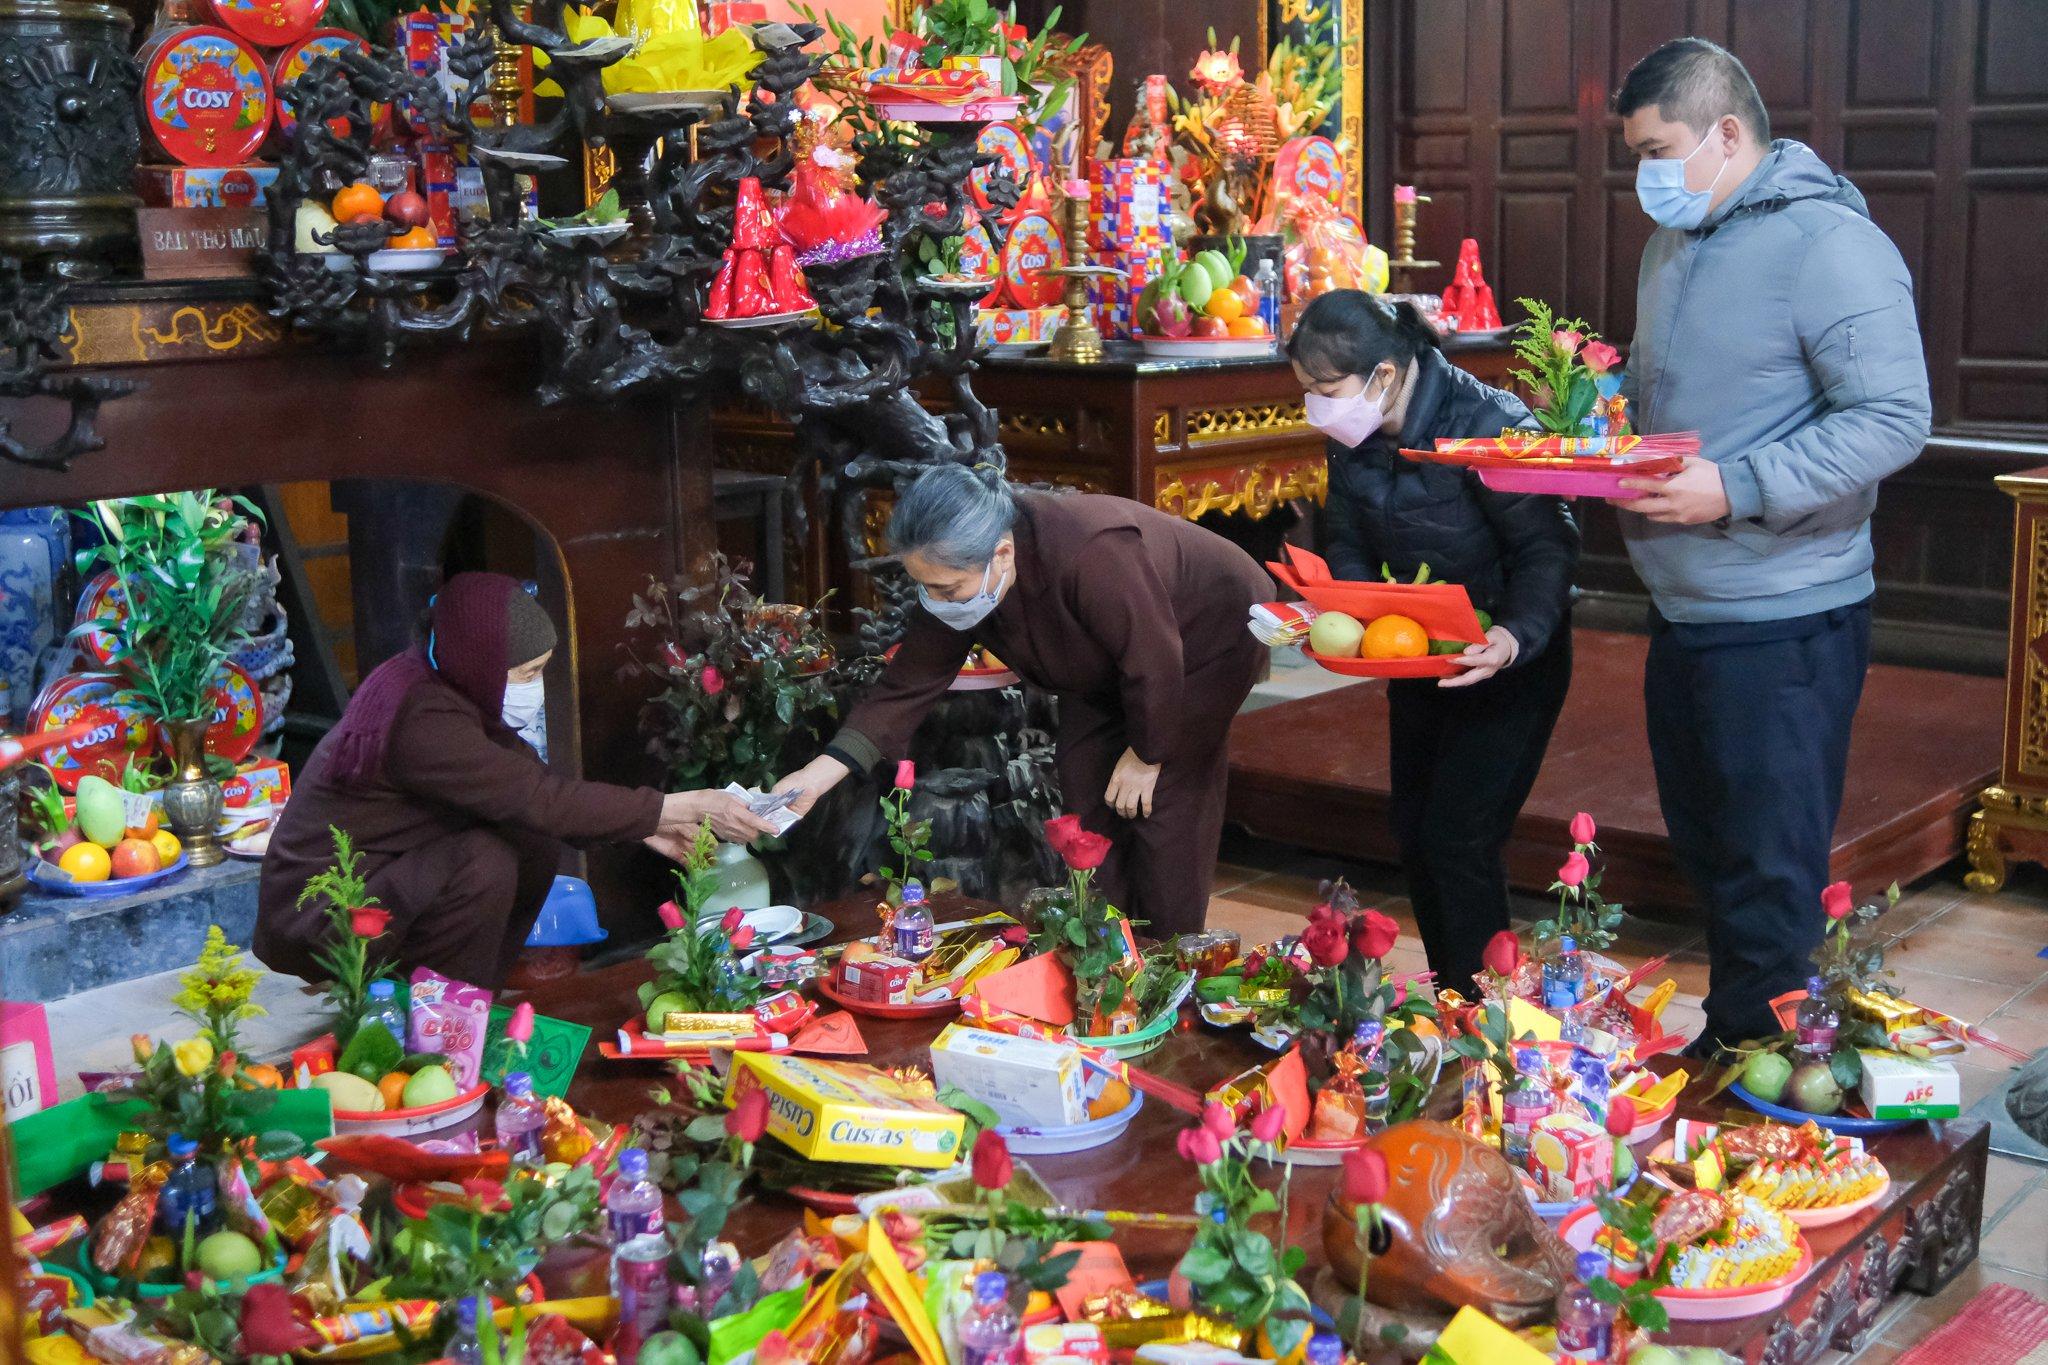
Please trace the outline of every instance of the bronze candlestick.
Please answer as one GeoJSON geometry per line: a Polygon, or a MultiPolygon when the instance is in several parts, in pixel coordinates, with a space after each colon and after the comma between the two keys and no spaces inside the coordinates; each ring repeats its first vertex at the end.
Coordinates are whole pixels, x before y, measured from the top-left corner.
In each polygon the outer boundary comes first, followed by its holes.
{"type": "Polygon", "coordinates": [[[1395,253],[1388,263],[1392,293],[1410,293],[1412,282],[1408,277],[1416,271],[1438,268],[1441,263],[1434,260],[1419,260],[1415,258],[1415,233],[1417,205],[1432,202],[1428,196],[1419,195],[1413,186],[1394,186],[1395,253]]]}
{"type": "Polygon", "coordinates": [[[1068,193],[1065,199],[1066,214],[1065,249],[1068,263],[1053,272],[1066,280],[1063,302],[1067,313],[1050,343],[1047,355],[1056,360],[1090,364],[1102,360],[1104,340],[1092,317],[1088,288],[1088,280],[1114,278],[1121,273],[1112,268],[1090,264],[1087,259],[1087,200],[1083,194],[1068,193]]]}

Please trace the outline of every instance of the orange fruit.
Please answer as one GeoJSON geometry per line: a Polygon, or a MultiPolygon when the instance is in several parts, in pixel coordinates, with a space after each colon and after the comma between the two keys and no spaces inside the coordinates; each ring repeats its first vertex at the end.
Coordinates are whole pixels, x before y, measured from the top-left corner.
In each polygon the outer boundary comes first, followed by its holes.
{"type": "Polygon", "coordinates": [[[1232,290],[1224,286],[1213,291],[1203,306],[1202,312],[1207,316],[1217,318],[1228,323],[1243,316],[1245,311],[1244,299],[1232,290]]]}
{"type": "Polygon", "coordinates": [[[143,824],[139,826],[131,825],[125,829],[126,837],[137,839],[150,839],[161,826],[161,818],[159,809],[151,807],[143,824]]]}
{"type": "Polygon", "coordinates": [[[1388,614],[1374,619],[1366,627],[1361,646],[1361,656],[1368,659],[1395,659],[1421,657],[1427,653],[1429,646],[1428,635],[1421,625],[1411,618],[1396,614],[1388,614]]]}
{"type": "Polygon", "coordinates": [[[383,211],[383,197],[372,185],[358,181],[337,192],[331,202],[330,211],[337,222],[346,223],[370,219],[381,219],[383,211]]]}
{"type": "Polygon", "coordinates": [[[246,1064],[242,1069],[246,1082],[257,1088],[274,1089],[283,1089],[283,1075],[276,1067],[262,1063],[246,1064]]]}
{"type": "Polygon", "coordinates": [[[170,866],[181,854],[182,846],[176,835],[166,829],[159,828],[148,837],[155,846],[163,866],[170,866]]]}
{"type": "Polygon", "coordinates": [[[395,1110],[403,1107],[402,1098],[405,1087],[411,1078],[407,1073],[394,1071],[382,1076],[376,1086],[383,1097],[386,1109],[395,1110]]]}
{"type": "Polygon", "coordinates": [[[79,882],[100,882],[109,879],[112,869],[109,851],[101,846],[85,840],[64,850],[58,860],[59,867],[79,882]]]}
{"type": "Polygon", "coordinates": [[[415,227],[391,238],[387,245],[390,249],[434,249],[439,247],[439,239],[433,230],[427,227],[415,227]]]}
{"type": "Polygon", "coordinates": [[[1228,326],[1230,336],[1236,338],[1258,338],[1266,335],[1266,329],[1262,320],[1254,316],[1242,316],[1231,321],[1228,326]]]}

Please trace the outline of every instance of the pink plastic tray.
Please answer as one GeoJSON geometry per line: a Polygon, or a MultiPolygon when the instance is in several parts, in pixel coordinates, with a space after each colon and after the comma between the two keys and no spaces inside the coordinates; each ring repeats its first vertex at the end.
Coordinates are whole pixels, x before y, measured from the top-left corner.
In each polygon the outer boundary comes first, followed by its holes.
{"type": "Polygon", "coordinates": [[[1485,486],[1496,491],[1521,494],[1545,494],[1570,497],[1595,497],[1613,500],[1631,500],[1642,496],[1641,490],[1621,488],[1623,478],[1660,477],[1639,472],[1580,469],[1533,465],[1527,468],[1478,467],[1475,471],[1485,486]]]}

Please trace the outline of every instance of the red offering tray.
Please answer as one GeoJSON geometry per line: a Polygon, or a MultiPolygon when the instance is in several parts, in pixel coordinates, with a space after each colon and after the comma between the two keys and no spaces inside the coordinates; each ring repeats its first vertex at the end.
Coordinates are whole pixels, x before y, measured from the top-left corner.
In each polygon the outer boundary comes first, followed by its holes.
{"type": "MultiPolygon", "coordinates": [[[[1365,623],[1388,614],[1404,615],[1418,622],[1432,640],[1453,640],[1473,644],[1485,643],[1485,636],[1464,586],[1446,583],[1406,584],[1335,580],[1324,558],[1291,544],[1284,547],[1290,563],[1267,563],[1279,581],[1321,611],[1342,611],[1365,623]]],[[[1330,660],[1311,654],[1312,660],[1342,672],[1350,672],[1351,662],[1379,670],[1391,665],[1440,665],[1440,669],[1427,667],[1419,672],[1399,674],[1363,671],[1360,676],[1439,676],[1452,670],[1446,661],[1456,656],[1429,656],[1398,660],[1330,660]]]]}
{"type": "Polygon", "coordinates": [[[815,983],[819,995],[834,1002],[851,1012],[881,1018],[903,1019],[935,1017],[956,1012],[961,1008],[961,1000],[957,996],[936,1002],[900,1005],[876,1003],[858,1000],[844,995],[834,989],[830,976],[821,976],[815,983]]]}
{"type": "Polygon", "coordinates": [[[1452,676],[1462,671],[1456,661],[1457,655],[1429,655],[1406,658],[1382,659],[1328,656],[1314,652],[1304,643],[1301,647],[1304,655],[1319,666],[1344,675],[1371,678],[1438,678],[1452,676]]]}

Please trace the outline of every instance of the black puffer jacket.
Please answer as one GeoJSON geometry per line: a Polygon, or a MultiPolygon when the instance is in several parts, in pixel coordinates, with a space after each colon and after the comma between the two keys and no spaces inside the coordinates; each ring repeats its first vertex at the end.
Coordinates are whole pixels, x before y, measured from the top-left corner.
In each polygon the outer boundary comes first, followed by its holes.
{"type": "Polygon", "coordinates": [[[1417,357],[1418,374],[1398,438],[1379,432],[1354,449],[1331,442],[1327,512],[1328,562],[1339,579],[1379,579],[1383,563],[1405,582],[1426,562],[1433,580],[1464,584],[1474,603],[1514,636],[1519,647],[1517,665],[1534,658],[1545,648],[1571,600],[1580,534],[1563,501],[1555,497],[1496,493],[1484,487],[1471,470],[1408,460],[1398,448],[1429,449],[1436,438],[1498,435],[1503,428],[1533,425],[1528,409],[1516,396],[1481,382],[1431,348],[1417,357]]]}

